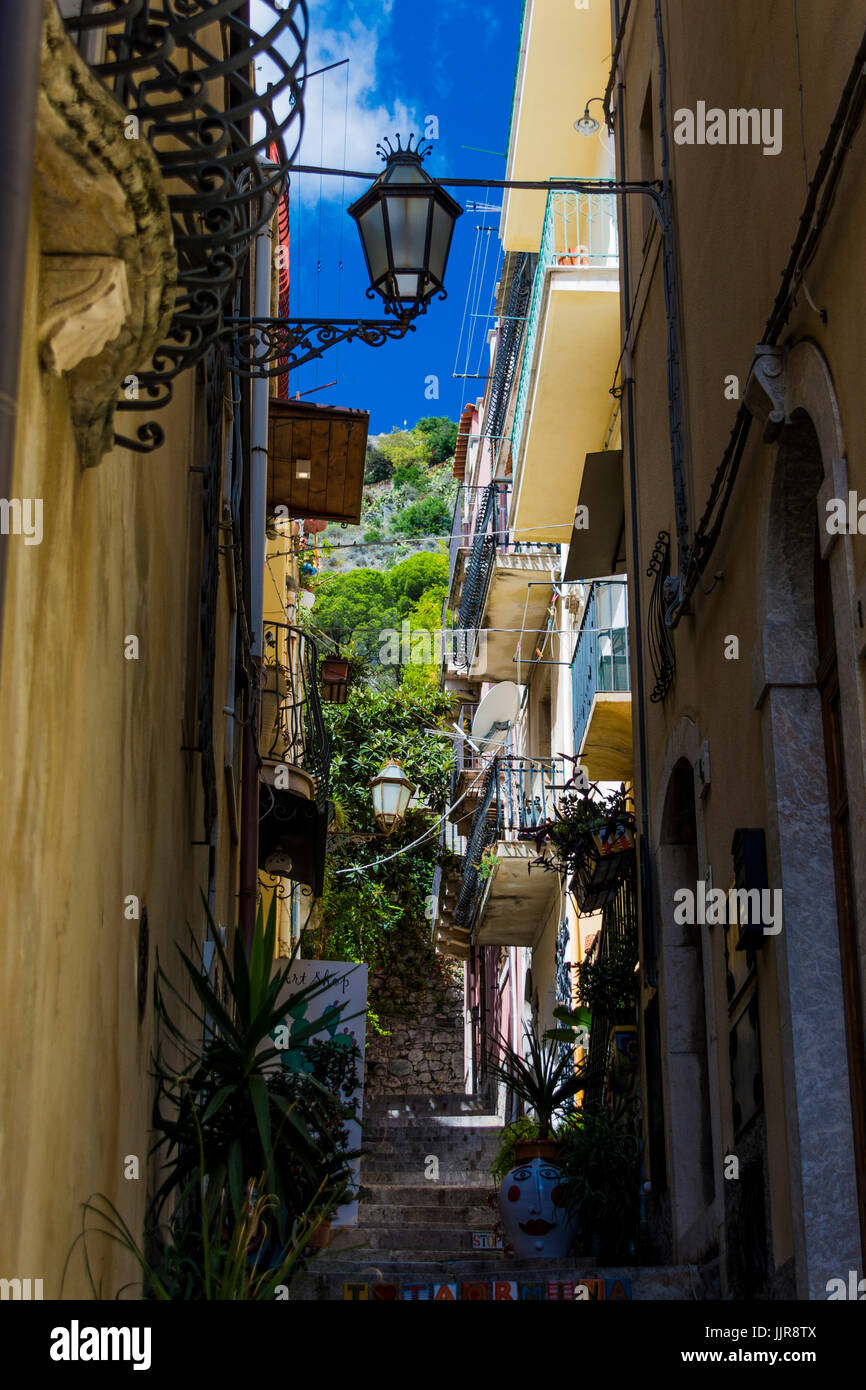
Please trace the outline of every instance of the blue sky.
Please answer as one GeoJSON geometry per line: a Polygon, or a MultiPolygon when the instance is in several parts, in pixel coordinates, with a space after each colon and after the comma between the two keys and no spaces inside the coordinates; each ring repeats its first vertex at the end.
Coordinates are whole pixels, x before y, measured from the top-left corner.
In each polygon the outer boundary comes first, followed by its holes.
{"type": "MultiPolygon", "coordinates": [[[[426,117],[436,116],[440,133],[426,166],[432,176],[503,177],[507,136],[522,0],[483,0],[471,8],[462,0],[440,0],[429,6],[414,0],[308,0],[310,17],[307,71],[349,57],[348,82],[345,65],[307,83],[305,125],[299,163],[378,171],[375,144],[384,135],[423,133],[426,117]]],[[[433,413],[457,417],[464,403],[482,393],[483,381],[452,379],[462,324],[463,350],[458,370],[477,371],[485,323],[469,319],[466,307],[471,283],[479,312],[488,311],[499,251],[496,233],[476,233],[477,225],[499,226],[496,214],[465,211],[457,223],[447,275],[448,300],[434,302],[406,339],[374,349],[358,344],[329,350],[323,358],[291,374],[291,394],[325,386],[307,397],[309,401],[369,409],[371,433],[383,432],[433,413]],[[438,376],[439,400],[425,400],[425,379],[438,376]],[[466,349],[469,326],[475,327],[467,363],[466,349]],[[480,246],[489,244],[482,275],[480,246]]],[[[367,186],[362,182],[294,175],[291,196],[291,315],[382,317],[378,303],[365,298],[367,282],[356,226],[344,210],[367,186]]],[[[463,207],[472,200],[498,206],[502,195],[480,188],[452,190],[463,207]]]]}

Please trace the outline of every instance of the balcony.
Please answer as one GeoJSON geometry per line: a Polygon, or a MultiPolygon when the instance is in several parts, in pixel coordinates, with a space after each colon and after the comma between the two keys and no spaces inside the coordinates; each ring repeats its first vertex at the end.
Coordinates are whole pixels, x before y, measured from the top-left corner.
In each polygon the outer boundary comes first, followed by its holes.
{"type": "Polygon", "coordinates": [[[470,680],[520,680],[519,662],[529,663],[540,640],[536,635],[546,624],[552,584],[560,574],[560,546],[543,541],[515,541],[506,523],[511,489],[506,481],[494,481],[485,488],[461,488],[455,505],[451,542],[451,575],[449,605],[456,610],[456,627],[467,636],[465,642],[454,643],[450,661],[453,672],[464,672],[470,680]]]}
{"type": "Polygon", "coordinates": [[[526,328],[525,345],[512,426],[513,494],[509,522],[519,535],[550,541],[569,541],[574,506],[579,495],[586,455],[601,447],[612,414],[610,390],[620,345],[619,284],[615,197],[605,194],[580,194],[564,190],[549,193],[526,328]]]}
{"type": "Polygon", "coordinates": [[[572,664],[574,745],[591,781],[630,781],[632,777],[632,736],[627,614],[627,589],[624,581],[602,581],[590,585],[572,664]]]}
{"type": "Polygon", "coordinates": [[[261,692],[261,715],[259,747],[262,764],[259,806],[259,864],[268,874],[284,876],[311,888],[317,897],[322,891],[327,827],[330,747],[323,719],[318,681],[318,652],[312,639],[298,628],[282,622],[264,623],[264,686],[261,692]]]}
{"type": "MultiPolygon", "coordinates": [[[[607,152],[601,140],[585,140],[575,133],[572,122],[581,115],[588,98],[603,94],[609,70],[612,43],[610,6],[593,2],[580,9],[570,3],[555,5],[546,0],[524,0],[508,143],[507,180],[537,180],[549,178],[552,172],[590,177],[608,177],[607,152]]],[[[500,230],[506,251],[534,251],[538,248],[545,207],[544,192],[512,189],[504,193],[500,230]]],[[[600,105],[591,109],[599,117],[600,105]]]]}
{"type": "Polygon", "coordinates": [[[453,908],[454,927],[470,933],[472,942],[480,945],[531,946],[537,938],[558,880],[541,870],[528,872],[529,865],[537,856],[534,838],[535,827],[553,817],[556,802],[565,787],[566,774],[562,760],[500,755],[493,758],[481,772],[479,800],[466,843],[462,877],[453,908]]]}

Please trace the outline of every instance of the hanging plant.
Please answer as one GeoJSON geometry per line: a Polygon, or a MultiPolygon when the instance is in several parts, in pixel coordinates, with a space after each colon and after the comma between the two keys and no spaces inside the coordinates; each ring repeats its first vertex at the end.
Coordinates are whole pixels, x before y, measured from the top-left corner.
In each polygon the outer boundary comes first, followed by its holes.
{"type": "Polygon", "coordinates": [[[569,877],[569,889],[574,894],[579,911],[586,913],[598,910],[614,897],[631,863],[635,840],[635,818],[629,807],[624,784],[615,793],[603,793],[596,783],[581,791],[565,791],[556,808],[554,818],[536,828],[535,841],[539,856],[534,864],[569,877]]]}
{"type": "Polygon", "coordinates": [[[486,880],[491,877],[501,862],[501,858],[496,853],[492,846],[486,848],[482,853],[479,863],[475,866],[478,872],[479,878],[486,880]]]}

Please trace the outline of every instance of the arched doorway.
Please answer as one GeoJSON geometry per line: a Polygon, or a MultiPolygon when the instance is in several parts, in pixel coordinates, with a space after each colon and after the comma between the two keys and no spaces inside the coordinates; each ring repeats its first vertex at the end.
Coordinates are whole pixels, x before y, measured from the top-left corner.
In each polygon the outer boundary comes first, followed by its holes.
{"type": "MultiPolygon", "coordinates": [[[[714,1254],[717,1241],[714,1213],[715,1178],[707,1053],[706,1006],[702,929],[698,923],[679,924],[675,917],[675,893],[688,887],[694,894],[699,876],[699,867],[694,768],[688,757],[680,757],[671,770],[665,793],[657,853],[660,935],[658,1005],[663,1078],[671,1257],[676,1262],[702,1263],[714,1254]]],[[[655,1159],[651,1156],[653,1174],[659,1170],[655,1159]]]]}
{"type": "MultiPolygon", "coordinates": [[[[807,343],[793,351],[788,367],[794,390],[811,408],[792,403],[778,449],[767,516],[765,566],[758,570],[764,619],[756,653],[756,703],[762,714],[770,879],[783,890],[783,929],[774,944],[781,1027],[781,1045],[798,1298],[826,1298],[827,1280],[862,1263],[852,1100],[857,1085],[856,1020],[843,990],[843,944],[850,929],[838,907],[845,837],[833,828],[830,804],[831,763],[842,758],[840,717],[833,745],[834,660],[831,656],[833,600],[829,572],[816,562],[817,496],[834,460],[825,454],[838,416],[823,358],[807,343]],[[823,652],[820,664],[816,597],[821,615],[823,652]]],[[[836,798],[843,821],[847,808],[836,798]]]]}

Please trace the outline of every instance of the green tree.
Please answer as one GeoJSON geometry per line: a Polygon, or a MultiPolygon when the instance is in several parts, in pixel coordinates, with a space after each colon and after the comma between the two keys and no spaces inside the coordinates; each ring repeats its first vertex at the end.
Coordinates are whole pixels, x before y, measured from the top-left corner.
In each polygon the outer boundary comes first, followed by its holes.
{"type": "Polygon", "coordinates": [[[429,736],[429,727],[444,728],[452,699],[429,686],[419,690],[402,686],[386,692],[360,687],[352,689],[345,705],[327,705],[325,713],[333,750],[331,769],[332,791],[349,831],[366,834],[375,830],[369,783],[389,758],[396,756],[410,781],[417,786],[422,807],[412,810],[388,838],[335,842],[330,848],[318,925],[309,934],[303,948],[320,958],[365,961],[373,967],[381,966],[410,939],[426,938],[429,922],[425,914],[438,848],[437,820],[446,809],[450,783],[451,746],[449,740],[429,736]],[[389,856],[421,839],[408,853],[389,856]]]}
{"type": "Polygon", "coordinates": [[[394,468],[388,456],[376,446],[368,444],[366,453],[364,479],[365,484],[373,484],[388,480],[393,476],[394,468]]]}
{"type": "Polygon", "coordinates": [[[444,417],[426,417],[418,420],[414,431],[424,436],[428,442],[430,464],[440,464],[453,457],[458,434],[458,426],[456,422],[444,417]]]}
{"type": "Polygon", "coordinates": [[[451,508],[443,498],[434,496],[425,496],[412,503],[400,512],[391,523],[391,529],[395,534],[410,537],[445,535],[449,533],[451,522],[451,508]]]}

